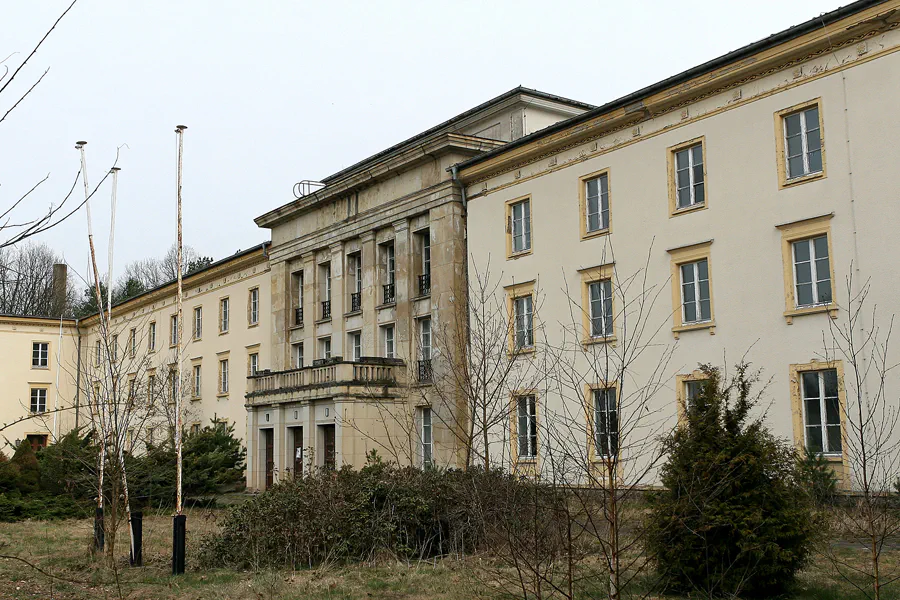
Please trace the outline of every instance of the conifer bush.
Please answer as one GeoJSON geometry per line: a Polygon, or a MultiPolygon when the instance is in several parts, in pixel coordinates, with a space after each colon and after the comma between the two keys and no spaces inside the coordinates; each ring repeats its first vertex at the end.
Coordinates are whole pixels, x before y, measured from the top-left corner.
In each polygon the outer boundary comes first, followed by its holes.
{"type": "Polygon", "coordinates": [[[702,593],[704,597],[739,595],[746,597],[768,597],[785,591],[808,560],[817,523],[810,496],[804,489],[798,474],[796,452],[786,441],[775,438],[766,428],[761,417],[750,416],[760,398],[751,390],[759,380],[746,363],[739,364],[734,375],[727,383],[718,369],[707,365],[701,367],[707,378],[699,397],[686,408],[686,419],[663,443],[667,456],[660,478],[666,489],[651,496],[647,542],[667,591],[678,593],[702,593]]]}

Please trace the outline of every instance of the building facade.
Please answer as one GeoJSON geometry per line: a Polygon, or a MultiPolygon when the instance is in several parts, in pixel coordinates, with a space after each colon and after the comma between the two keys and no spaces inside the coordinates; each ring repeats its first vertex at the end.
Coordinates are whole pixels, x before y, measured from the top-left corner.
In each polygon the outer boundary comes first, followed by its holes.
{"type": "MultiPolygon", "coordinates": [[[[459,165],[468,200],[467,231],[470,241],[470,271],[491,261],[504,264],[498,294],[507,298],[515,330],[510,332],[515,360],[566,364],[545,379],[555,383],[528,390],[511,390],[510,418],[494,431],[494,452],[517,469],[546,471],[562,455],[600,464],[620,452],[623,464],[655,483],[656,473],[642,471],[649,458],[641,441],[672,429],[703,376],[699,364],[730,366],[744,358],[763,371],[761,385],[768,382],[759,410],[775,434],[829,458],[847,486],[854,458],[849,453],[847,398],[856,395],[858,385],[834,340],[836,328],[851,329],[858,344],[873,325],[888,329],[891,315],[899,313],[895,225],[900,217],[894,136],[900,132],[900,118],[893,109],[900,95],[900,37],[895,2],[857,2],[459,165]],[[854,313],[862,290],[868,290],[864,312],[854,313]],[[647,413],[643,426],[628,410],[647,413]],[[627,428],[633,439],[618,439],[627,428]]],[[[885,398],[894,411],[900,390],[898,374],[889,373],[885,398]]],[[[875,376],[858,390],[868,401],[880,392],[875,376]]]]}

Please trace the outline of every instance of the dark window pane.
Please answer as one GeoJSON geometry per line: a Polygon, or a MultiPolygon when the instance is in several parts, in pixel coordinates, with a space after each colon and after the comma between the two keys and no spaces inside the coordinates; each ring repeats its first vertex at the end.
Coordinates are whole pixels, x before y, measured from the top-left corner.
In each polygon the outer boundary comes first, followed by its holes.
{"type": "Polygon", "coordinates": [[[820,148],[820,130],[817,128],[811,129],[807,132],[807,152],[810,153],[818,151],[820,148]]]}
{"type": "Polygon", "coordinates": [[[588,220],[588,231],[595,231],[600,229],[600,214],[594,213],[589,215],[588,220]]]}
{"type": "Polygon", "coordinates": [[[812,240],[814,246],[815,254],[816,258],[828,258],[828,249],[827,236],[820,236],[812,240]]]}
{"type": "Polygon", "coordinates": [[[586,182],[587,188],[587,193],[588,197],[596,197],[598,194],[598,185],[599,179],[592,179],[586,182]]]}
{"type": "Polygon", "coordinates": [[[822,425],[821,416],[821,409],[818,399],[809,399],[805,400],[806,416],[806,425],[822,425]]]}
{"type": "Polygon", "coordinates": [[[817,282],[818,303],[830,303],[832,300],[831,291],[830,280],[817,282]]]}
{"type": "Polygon", "coordinates": [[[833,425],[840,425],[840,416],[839,401],[837,397],[825,398],[826,418],[826,424],[833,425]]]}
{"type": "Polygon", "coordinates": [[[684,322],[692,322],[697,321],[696,310],[696,305],[692,302],[684,304],[684,322]]]}
{"type": "Polygon", "coordinates": [[[701,280],[699,283],[699,299],[702,301],[708,301],[710,297],[709,284],[709,280],[701,280]]]}
{"type": "Polygon", "coordinates": [[[687,149],[676,152],[676,169],[684,169],[688,168],[689,164],[688,159],[688,150],[687,149]]]}
{"type": "Polygon", "coordinates": [[[600,184],[600,190],[603,195],[608,194],[608,179],[607,175],[603,175],[599,178],[600,184]]]}
{"type": "Polygon", "coordinates": [[[822,431],[820,427],[816,426],[817,427],[809,427],[806,429],[807,433],[807,449],[812,452],[817,453],[821,453],[823,450],[822,441],[822,431]]]}
{"type": "Polygon", "coordinates": [[[820,172],[822,171],[822,158],[820,150],[816,150],[808,155],[809,170],[811,173],[820,172]]]}
{"type": "Polygon", "coordinates": [[[686,187],[678,190],[678,208],[682,208],[690,206],[691,202],[690,195],[690,189],[686,187]]]}
{"type": "Polygon", "coordinates": [[[839,425],[835,426],[827,426],[828,450],[831,453],[838,453],[842,451],[841,429],[839,425]]]}
{"type": "Polygon", "coordinates": [[[679,188],[689,187],[690,183],[690,173],[689,169],[684,169],[677,172],[677,183],[679,188]]]}
{"type": "Polygon", "coordinates": [[[804,241],[794,242],[793,244],[795,260],[797,262],[801,262],[810,260],[809,248],[809,244],[808,240],[802,240],[804,241]]]}
{"type": "Polygon", "coordinates": [[[701,300],[700,305],[701,320],[711,320],[711,311],[710,304],[709,300],[701,300]]]}
{"type": "Polygon", "coordinates": [[[787,155],[789,158],[798,157],[802,154],[802,138],[798,135],[799,136],[787,137],[787,155]]]}
{"type": "Polygon", "coordinates": [[[819,380],[817,372],[804,372],[802,375],[802,389],[804,398],[819,398],[819,380]]]}
{"type": "Polygon", "coordinates": [[[692,150],[692,157],[694,165],[698,165],[702,164],[703,160],[702,153],[702,145],[698,144],[698,145],[692,147],[691,152],[692,150]]]}
{"type": "Polygon", "coordinates": [[[838,397],[838,383],[837,370],[833,369],[830,369],[823,372],[824,386],[824,395],[827,397],[838,397]]]}
{"type": "Polygon", "coordinates": [[[705,200],[704,193],[704,187],[702,183],[695,186],[694,191],[694,196],[695,194],[694,200],[695,204],[703,204],[705,200]]]}
{"type": "Polygon", "coordinates": [[[792,158],[788,160],[788,177],[791,178],[800,176],[804,174],[802,157],[798,157],[792,158]]]}
{"type": "Polygon", "coordinates": [[[681,270],[682,278],[683,283],[692,283],[694,279],[694,275],[693,264],[686,264],[681,266],[681,270]]]}
{"type": "Polygon", "coordinates": [[[797,285],[797,306],[805,306],[814,304],[812,288],[812,284],[808,283],[797,285]]]}
{"type": "Polygon", "coordinates": [[[810,283],[812,280],[812,273],[811,266],[810,262],[798,262],[796,266],[796,277],[798,283],[810,283]]]}
{"type": "Polygon", "coordinates": [[[703,178],[703,165],[695,165],[693,168],[693,177],[694,183],[702,183],[704,179],[703,178]]]}
{"type": "Polygon", "coordinates": [[[704,280],[708,279],[708,264],[706,259],[697,262],[697,269],[700,280],[704,280]]]}
{"type": "Polygon", "coordinates": [[[807,109],[805,112],[805,122],[807,130],[819,127],[819,116],[818,106],[807,109]]]}
{"type": "Polygon", "coordinates": [[[795,135],[800,133],[800,114],[794,114],[786,117],[785,118],[786,131],[788,136],[795,135]]]}

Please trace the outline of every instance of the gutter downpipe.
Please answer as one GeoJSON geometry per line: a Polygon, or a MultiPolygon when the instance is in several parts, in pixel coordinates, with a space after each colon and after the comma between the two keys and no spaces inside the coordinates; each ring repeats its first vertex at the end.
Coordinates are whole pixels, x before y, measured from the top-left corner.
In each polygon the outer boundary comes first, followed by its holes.
{"type": "MultiPolygon", "coordinates": [[[[465,186],[458,176],[458,165],[454,164],[450,168],[452,183],[459,188],[462,206],[463,225],[463,236],[464,258],[463,272],[465,323],[466,330],[465,343],[465,350],[464,357],[470,356],[471,342],[471,325],[469,304],[470,298],[469,271],[468,234],[467,225],[467,199],[465,186]]],[[[469,464],[465,464],[462,468],[467,469],[469,464]]]]}
{"type": "Polygon", "coordinates": [[[82,334],[80,328],[80,319],[76,318],[75,321],[75,326],[78,338],[77,345],[76,374],[75,416],[75,430],[77,431],[79,427],[80,397],[81,377],[81,364],[82,342],[82,334]]]}

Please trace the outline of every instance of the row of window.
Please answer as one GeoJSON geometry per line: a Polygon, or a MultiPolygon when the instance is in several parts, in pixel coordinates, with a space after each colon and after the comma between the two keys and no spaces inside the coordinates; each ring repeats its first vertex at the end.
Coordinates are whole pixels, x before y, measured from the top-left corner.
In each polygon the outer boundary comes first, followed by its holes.
{"type": "MultiPolygon", "coordinates": [[[[811,452],[839,458],[843,452],[842,405],[839,390],[839,376],[836,368],[811,368],[797,373],[798,379],[797,383],[803,427],[802,438],[803,446],[811,452]]],[[[592,448],[593,458],[602,460],[617,456],[619,451],[619,423],[617,390],[615,386],[603,387],[592,387],[589,398],[592,421],[588,424],[588,434],[593,441],[592,448]]],[[[510,422],[512,438],[516,446],[516,456],[519,461],[529,462],[537,459],[539,434],[537,395],[525,394],[514,397],[514,414],[510,422]]],[[[685,404],[678,409],[683,412],[702,393],[705,379],[699,377],[679,377],[683,389],[681,393],[685,404]]]]}
{"type": "MultiPolygon", "coordinates": [[[[431,260],[430,231],[426,229],[414,233],[416,249],[412,270],[417,273],[415,294],[420,298],[431,294],[431,260]]],[[[380,305],[388,305],[396,303],[396,262],[394,241],[392,240],[378,245],[379,260],[378,265],[381,290],[380,305]]],[[[363,263],[362,250],[346,254],[347,275],[349,284],[345,314],[354,314],[362,310],[363,275],[363,263]]],[[[316,286],[319,305],[315,320],[322,321],[332,318],[332,264],[330,260],[317,264],[316,286]]],[[[291,277],[290,300],[292,308],[292,325],[296,327],[302,326],[304,322],[304,293],[305,273],[302,269],[292,273],[291,277]]]]}
{"type": "MultiPolygon", "coordinates": [[[[823,146],[820,101],[816,100],[775,114],[782,132],[777,141],[780,173],[782,187],[822,176],[824,172],[823,146]]],[[[705,207],[707,203],[706,189],[705,141],[703,137],[668,148],[670,213],[674,216],[705,207]]],[[[582,239],[609,233],[611,225],[609,168],[580,178],[580,214],[582,239]]],[[[513,258],[530,253],[532,248],[531,199],[527,197],[507,202],[507,257],[513,258]]]]}
{"type": "MultiPolygon", "coordinates": [[[[224,395],[229,393],[230,369],[230,363],[228,358],[223,358],[218,361],[218,373],[217,394],[224,395]]],[[[202,394],[202,365],[194,364],[192,370],[192,398],[196,400],[201,398],[202,394]]],[[[255,375],[258,370],[258,353],[248,354],[248,375],[255,375]]]]}

